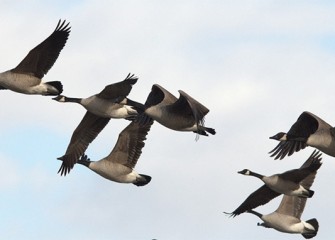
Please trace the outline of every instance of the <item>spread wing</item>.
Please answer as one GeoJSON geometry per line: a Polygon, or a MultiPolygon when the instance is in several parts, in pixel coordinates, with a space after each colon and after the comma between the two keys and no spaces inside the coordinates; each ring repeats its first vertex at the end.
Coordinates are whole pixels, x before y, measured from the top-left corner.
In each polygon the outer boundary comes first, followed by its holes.
{"type": "Polygon", "coordinates": [[[169,105],[175,103],[177,100],[177,98],[168,91],[159,85],[158,84],[154,84],[152,87],[151,91],[149,94],[145,103],[145,107],[148,107],[159,104],[165,105],[169,105]]]}
{"type": "Polygon", "coordinates": [[[265,185],[264,185],[258,189],[248,196],[246,200],[234,211],[230,214],[234,217],[249,210],[253,209],[261,205],[263,205],[267,203],[271,200],[280,195],[280,193],[275,192],[265,185]]]}
{"type": "Polygon", "coordinates": [[[27,56],[21,61],[17,67],[11,70],[12,71],[18,73],[22,73],[31,74],[38,78],[42,78],[46,74],[56,61],[68,38],[70,31],[69,23],[66,24],[65,19],[62,23],[60,19],[56,28],[52,34],[41,43],[29,52],[27,56]]]}
{"type": "Polygon", "coordinates": [[[319,118],[312,114],[308,112],[303,112],[298,118],[296,122],[292,125],[290,129],[287,133],[287,141],[280,142],[270,153],[272,153],[271,157],[275,157],[275,159],[282,159],[286,156],[290,156],[295,152],[297,152],[306,147],[306,142],[308,137],[312,134],[316,132],[319,127],[319,118]]]}
{"type": "Polygon", "coordinates": [[[301,216],[304,210],[304,208],[306,204],[307,198],[300,198],[302,197],[284,195],[283,196],[282,200],[276,212],[282,214],[295,217],[299,219],[300,219],[301,216]]]}
{"type": "Polygon", "coordinates": [[[197,124],[198,125],[204,126],[204,119],[205,115],[209,112],[209,109],[193,98],[186,93],[181,90],[179,90],[180,96],[177,102],[176,101],[176,105],[180,103],[181,106],[186,108],[186,105],[189,107],[187,108],[191,110],[194,117],[195,121],[197,124]]]}
{"type": "Polygon", "coordinates": [[[82,120],[74,131],[67,149],[65,155],[57,159],[64,161],[63,162],[58,172],[59,173],[64,176],[70,172],[74,165],[84,153],[89,145],[109,122],[110,118],[105,118],[99,117],[87,111],[85,115],[82,120]]]}
{"type": "Polygon", "coordinates": [[[287,180],[292,181],[296,183],[300,183],[306,188],[309,189],[313,183],[314,180],[318,169],[319,169],[322,164],[321,161],[322,160],[321,156],[322,154],[318,151],[314,150],[310,157],[309,157],[299,169],[294,169],[289,171],[283,172],[285,173],[280,174],[280,177],[287,180]],[[305,185],[302,184],[303,182],[305,185]]]}
{"type": "Polygon", "coordinates": [[[301,185],[307,189],[311,189],[310,188],[314,182],[315,176],[316,178],[317,171],[321,166],[322,164],[321,159],[322,161],[321,155],[323,154],[318,151],[314,150],[312,154],[311,155],[301,167],[303,169],[307,169],[304,171],[308,171],[309,172],[308,176],[303,179],[300,183],[301,185]]]}
{"type": "Polygon", "coordinates": [[[275,160],[279,159],[281,160],[286,156],[290,156],[295,152],[297,152],[303,149],[307,146],[305,142],[295,141],[290,140],[288,141],[280,141],[276,147],[268,153],[271,153],[270,157],[274,157],[275,160]]]}
{"type": "Polygon", "coordinates": [[[122,101],[129,94],[131,90],[133,85],[137,82],[138,78],[134,76],[135,75],[129,73],[125,79],[125,80],[106,86],[97,96],[101,98],[108,99],[114,99],[117,101],[115,102],[122,101]]]}
{"type": "Polygon", "coordinates": [[[299,117],[295,123],[294,123],[290,129],[287,134],[288,136],[288,138],[293,138],[297,137],[302,138],[308,138],[311,134],[315,133],[318,128],[318,126],[319,124],[317,119],[313,115],[308,112],[303,112],[299,117]]]}
{"type": "MultiPolygon", "coordinates": [[[[300,184],[306,188],[306,189],[310,189],[314,181],[317,171],[320,167],[322,165],[321,160],[322,160],[320,152],[315,150],[307,160],[303,164],[300,169],[292,170],[296,172],[291,175],[298,174],[297,178],[300,178],[300,184]]],[[[292,216],[300,219],[302,213],[306,204],[307,198],[303,198],[295,196],[290,196],[284,195],[282,200],[276,212],[283,214],[292,216]]]]}
{"type": "Polygon", "coordinates": [[[114,147],[110,154],[107,156],[107,160],[119,163],[133,169],[135,166],[142,152],[142,148],[145,146],[144,142],[153,122],[152,118],[151,120],[144,125],[134,121],[129,124],[119,135],[117,142],[114,147]]]}

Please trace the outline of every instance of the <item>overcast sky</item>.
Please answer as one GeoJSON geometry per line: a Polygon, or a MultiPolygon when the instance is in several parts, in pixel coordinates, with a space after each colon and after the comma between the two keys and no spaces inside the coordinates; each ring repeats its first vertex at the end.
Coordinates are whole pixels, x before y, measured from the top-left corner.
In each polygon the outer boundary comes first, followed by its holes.
{"type": "MultiPolygon", "coordinates": [[[[43,79],[47,81],[62,80],[65,96],[87,97],[101,91],[106,85],[123,80],[130,71],[140,77],[128,98],[144,103],[153,83],[158,83],[178,97],[178,90],[184,91],[210,109],[205,125],[216,129],[217,135],[195,139],[196,134],[172,131],[155,122],[148,135],[145,147],[136,167],[137,172],[152,176],[152,181],[144,187],[115,183],[107,180],[78,164],[68,176],[62,178],[57,172],[61,163],[56,159],[64,154],[73,131],[86,112],[83,107],[73,104],[62,104],[42,96],[29,96],[7,91],[0,91],[1,118],[0,159],[2,173],[0,177],[0,239],[92,239],[143,240],[266,239],[299,239],[303,236],[286,234],[256,226],[260,219],[248,213],[229,219],[222,211],[232,212],[248,195],[263,184],[259,179],[238,175],[237,171],[247,168],[268,175],[300,167],[314,149],[309,148],[281,161],[275,161],[267,154],[278,143],[268,138],[281,130],[286,132],[304,110],[311,111],[333,125],[335,121],[334,101],[335,77],[335,3],[331,1],[272,1],[268,0],[232,1],[196,1],[192,0],[164,1],[135,0],[115,1],[14,1],[0,0],[0,72],[15,67],[29,51],[52,33],[59,19],[65,19],[71,23],[71,32],[67,43],[53,67],[43,79]]],[[[318,239],[332,239],[335,189],[327,184],[334,182],[335,160],[323,154],[323,164],[311,189],[316,190],[313,198],[308,200],[302,219],[317,218],[320,225],[318,239]]],[[[99,160],[110,153],[119,134],[129,122],[124,120],[112,120],[85,152],[93,160],[99,160]]],[[[256,210],[265,214],[274,211],[279,205],[280,197],[256,210]]]]}

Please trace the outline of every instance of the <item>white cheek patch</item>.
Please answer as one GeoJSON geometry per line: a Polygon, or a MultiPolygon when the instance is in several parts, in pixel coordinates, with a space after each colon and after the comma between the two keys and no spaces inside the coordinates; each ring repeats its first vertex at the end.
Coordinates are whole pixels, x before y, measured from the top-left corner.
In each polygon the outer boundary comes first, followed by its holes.
{"type": "Polygon", "coordinates": [[[287,135],[285,134],[278,140],[282,141],[286,141],[287,139],[287,135]]]}

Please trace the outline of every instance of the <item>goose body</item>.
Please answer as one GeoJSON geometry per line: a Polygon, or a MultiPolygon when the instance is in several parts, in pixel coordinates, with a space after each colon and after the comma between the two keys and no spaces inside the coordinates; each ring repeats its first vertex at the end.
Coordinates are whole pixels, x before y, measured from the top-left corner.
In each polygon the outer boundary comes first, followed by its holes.
{"type": "Polygon", "coordinates": [[[79,104],[83,106],[86,110],[95,115],[105,118],[133,118],[138,115],[138,111],[133,106],[127,105],[127,99],[123,99],[123,101],[118,103],[113,99],[105,99],[100,97],[96,95],[91,96],[87,98],[71,98],[61,95],[53,99],[62,102],[74,102],[79,104]]]}
{"type": "Polygon", "coordinates": [[[50,69],[56,61],[68,38],[70,31],[69,23],[59,21],[53,33],[41,43],[29,52],[27,56],[13,69],[0,73],[0,90],[8,89],[20,93],[27,94],[50,95],[59,95],[64,90],[60,81],[42,82],[43,77],[50,69]]]}
{"type": "Polygon", "coordinates": [[[61,166],[58,172],[62,175],[65,175],[70,172],[74,165],[84,153],[89,145],[97,136],[108,123],[111,118],[118,118],[135,119],[139,111],[144,108],[142,104],[133,101],[127,98],[127,96],[130,92],[133,85],[137,82],[138,78],[133,75],[128,74],[125,80],[106,86],[100,93],[87,98],[73,98],[60,95],[52,99],[61,102],[73,102],[82,105],[87,111],[83,118],[73,133],[69,144],[65,154],[58,159],[63,161],[61,166]]]}
{"type": "Polygon", "coordinates": [[[270,228],[273,228],[281,232],[288,233],[298,233],[311,232],[315,231],[314,227],[311,224],[289,215],[282,214],[277,212],[274,212],[269,214],[260,216],[260,218],[265,222],[263,223],[258,224],[258,226],[262,226],[270,228]]]}
{"type": "Polygon", "coordinates": [[[142,152],[142,148],[145,146],[144,142],[153,122],[152,120],[144,125],[134,121],[129,124],[119,135],[119,137],[112,151],[109,155],[102,159],[98,161],[90,161],[86,155],[82,156],[78,163],[84,165],[101,176],[109,180],[121,183],[132,183],[138,186],[143,186],[150,182],[151,178],[150,176],[139,174],[134,170],[134,168],[142,152]]]}
{"type": "Polygon", "coordinates": [[[302,234],[304,238],[309,239],[315,237],[317,234],[319,226],[317,219],[314,218],[307,221],[304,221],[300,219],[306,203],[307,199],[305,198],[300,198],[296,196],[291,196],[283,195],[282,201],[276,211],[266,215],[264,215],[253,210],[247,211],[259,217],[264,222],[256,225],[261,226],[268,228],[272,228],[278,231],[286,233],[295,234],[302,234]]]}
{"type": "Polygon", "coordinates": [[[204,127],[204,117],[209,111],[206,107],[181,90],[179,90],[180,95],[179,99],[178,99],[164,88],[157,84],[154,84],[145,104],[145,113],[156,121],[164,126],[173,130],[180,131],[191,131],[201,135],[209,136],[206,133],[215,134],[215,129],[204,127]]]}
{"type": "Polygon", "coordinates": [[[235,217],[240,214],[267,203],[271,200],[282,194],[289,196],[295,196],[299,198],[309,198],[313,196],[314,192],[310,188],[314,181],[317,171],[320,167],[322,165],[321,160],[322,160],[320,152],[314,151],[311,155],[299,169],[295,169],[284,172],[285,173],[276,174],[269,176],[265,176],[258,174],[246,169],[238,172],[242,174],[256,177],[260,179],[264,182],[264,185],[262,186],[247,197],[247,198],[237,209],[233,211],[230,215],[235,217]]]}
{"type": "Polygon", "coordinates": [[[309,112],[304,111],[299,117],[296,122],[292,125],[290,129],[287,133],[281,132],[269,138],[279,141],[278,145],[271,151],[271,157],[275,157],[275,159],[282,159],[286,156],[290,156],[290,155],[303,149],[307,146],[310,146],[316,148],[326,154],[335,157],[335,128],[317,116],[309,112]]]}

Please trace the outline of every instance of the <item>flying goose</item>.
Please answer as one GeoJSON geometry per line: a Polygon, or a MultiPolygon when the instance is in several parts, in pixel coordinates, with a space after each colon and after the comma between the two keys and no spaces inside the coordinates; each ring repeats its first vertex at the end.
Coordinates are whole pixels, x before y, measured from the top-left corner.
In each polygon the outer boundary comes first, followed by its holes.
{"type": "Polygon", "coordinates": [[[271,151],[268,153],[272,153],[270,157],[275,157],[275,159],[282,159],[286,156],[290,156],[295,152],[299,151],[307,146],[314,147],[326,154],[335,157],[335,128],[317,116],[309,112],[305,111],[299,117],[296,122],[292,125],[290,129],[287,133],[281,132],[269,138],[280,141],[278,145],[271,151]]]}
{"type": "Polygon", "coordinates": [[[26,57],[13,69],[0,73],[0,89],[8,89],[19,93],[28,94],[51,95],[58,95],[62,93],[63,89],[61,82],[58,81],[42,82],[43,77],[50,69],[56,61],[68,38],[70,31],[69,23],[59,21],[55,30],[50,36],[30,51],[26,57]]]}
{"type": "Polygon", "coordinates": [[[82,164],[103,177],[112,181],[123,183],[132,183],[137,186],[143,186],[147,184],[151,181],[151,177],[143,174],[139,174],[133,170],[142,152],[142,148],[143,148],[145,144],[144,142],[153,122],[152,120],[143,125],[138,122],[132,121],[119,135],[117,142],[114,147],[110,154],[104,158],[98,161],[90,161],[87,155],[83,155],[77,163],[82,164]]]}
{"type": "Polygon", "coordinates": [[[137,82],[138,78],[133,75],[128,74],[128,76],[123,81],[108,85],[98,94],[85,98],[73,98],[60,95],[52,99],[61,102],[70,102],[77,103],[83,106],[87,111],[83,118],[73,133],[69,144],[65,154],[58,159],[63,161],[58,173],[65,176],[72,169],[74,165],[86,150],[89,145],[109,122],[110,118],[123,118],[131,120],[134,120],[138,114],[138,111],[143,111],[143,105],[131,100],[126,97],[130,92],[133,85],[137,82]]]}
{"type": "Polygon", "coordinates": [[[278,231],[286,233],[297,234],[302,234],[303,238],[309,239],[315,237],[317,234],[319,226],[317,219],[314,218],[306,221],[301,221],[301,216],[305,206],[307,198],[302,198],[294,196],[283,195],[282,201],[276,211],[266,215],[264,215],[253,210],[248,210],[248,212],[253,214],[259,217],[263,222],[256,225],[261,226],[268,228],[272,228],[278,231]]]}
{"type": "Polygon", "coordinates": [[[157,84],[154,84],[152,87],[150,94],[149,94],[145,103],[145,114],[158,122],[164,126],[171,129],[179,131],[192,131],[198,134],[208,136],[207,133],[214,134],[217,132],[212,128],[208,128],[204,126],[204,117],[210,111],[206,107],[181,90],[179,90],[180,95],[179,99],[178,99],[164,88],[157,84]]]}
{"type": "Polygon", "coordinates": [[[311,155],[299,169],[294,169],[280,174],[276,174],[269,176],[264,176],[246,169],[245,169],[237,173],[256,177],[260,179],[264,182],[264,185],[249,195],[245,201],[234,211],[231,213],[225,213],[234,217],[240,214],[267,203],[273,199],[281,194],[300,197],[301,198],[311,198],[315,192],[309,189],[314,181],[317,171],[321,165],[321,153],[315,150],[311,155]]]}

